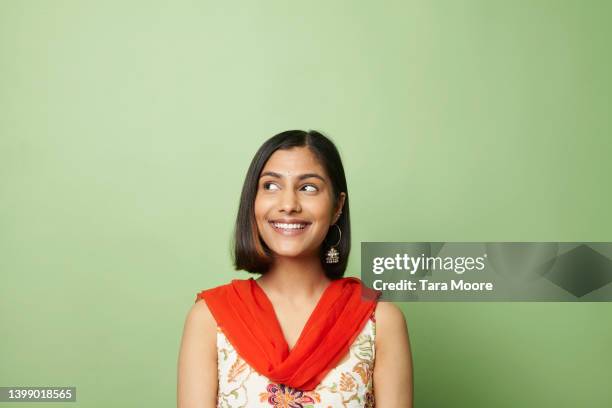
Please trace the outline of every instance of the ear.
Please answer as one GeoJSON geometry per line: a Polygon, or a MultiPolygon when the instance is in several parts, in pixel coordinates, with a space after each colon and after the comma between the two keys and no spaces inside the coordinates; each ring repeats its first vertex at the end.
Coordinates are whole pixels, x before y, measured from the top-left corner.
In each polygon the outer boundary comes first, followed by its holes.
{"type": "Polygon", "coordinates": [[[332,224],[336,223],[340,217],[342,210],[343,209],[346,196],[345,192],[340,192],[338,200],[337,205],[334,211],[333,223],[332,224]]]}

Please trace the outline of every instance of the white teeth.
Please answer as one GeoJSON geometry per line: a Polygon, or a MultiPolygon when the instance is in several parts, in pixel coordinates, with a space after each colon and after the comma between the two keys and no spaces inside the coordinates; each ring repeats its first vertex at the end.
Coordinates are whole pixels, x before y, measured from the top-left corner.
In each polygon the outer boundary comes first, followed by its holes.
{"type": "Polygon", "coordinates": [[[284,229],[301,229],[305,228],[306,224],[295,224],[277,223],[273,223],[274,227],[284,229]]]}

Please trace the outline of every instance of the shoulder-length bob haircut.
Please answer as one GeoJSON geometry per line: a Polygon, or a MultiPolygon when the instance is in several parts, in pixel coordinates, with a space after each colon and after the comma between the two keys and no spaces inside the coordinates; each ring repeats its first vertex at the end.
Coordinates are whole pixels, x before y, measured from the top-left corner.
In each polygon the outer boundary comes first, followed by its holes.
{"type": "Polygon", "coordinates": [[[346,194],[342,212],[336,223],[341,231],[340,241],[336,247],[340,256],[339,262],[334,264],[323,262],[327,250],[338,241],[338,232],[336,227],[331,227],[321,246],[319,257],[327,277],[333,280],[343,277],[349,256],[351,235],[350,228],[349,198],[343,165],[338,150],[332,141],[317,131],[288,130],[271,137],[258,150],[252,160],[247,172],[242,190],[234,232],[233,248],[235,269],[262,274],[268,270],[272,263],[272,253],[265,243],[261,240],[255,218],[254,206],[259,182],[260,175],[266,163],[274,152],[280,149],[286,150],[296,147],[308,147],[318,159],[332,183],[333,205],[336,206],[341,192],[346,194]]]}

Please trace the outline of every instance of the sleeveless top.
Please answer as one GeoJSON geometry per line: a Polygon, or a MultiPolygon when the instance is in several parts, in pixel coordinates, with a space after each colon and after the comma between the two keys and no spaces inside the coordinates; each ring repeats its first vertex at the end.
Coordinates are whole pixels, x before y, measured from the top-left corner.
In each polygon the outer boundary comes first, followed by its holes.
{"type": "Polygon", "coordinates": [[[373,373],[375,358],[375,337],[376,331],[374,311],[350,347],[349,352],[323,379],[313,391],[303,391],[273,382],[256,371],[240,357],[219,326],[217,326],[217,345],[218,379],[217,408],[313,408],[344,407],[350,408],[365,407],[370,408],[375,407],[373,388],[373,373]]]}

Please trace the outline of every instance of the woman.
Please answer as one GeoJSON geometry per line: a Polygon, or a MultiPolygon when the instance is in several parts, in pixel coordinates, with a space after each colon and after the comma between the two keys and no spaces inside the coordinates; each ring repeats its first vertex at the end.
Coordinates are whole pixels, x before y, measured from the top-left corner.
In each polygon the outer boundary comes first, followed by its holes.
{"type": "Polygon", "coordinates": [[[235,279],[230,283],[200,292],[186,319],[178,364],[178,407],[359,407],[412,408],[412,361],[406,324],[402,312],[392,303],[377,301],[380,294],[364,286],[358,278],[344,276],[350,250],[349,202],[344,170],[337,149],[329,139],[315,131],[292,130],[278,134],[264,143],[251,162],[244,184],[236,223],[234,252],[236,269],[261,274],[257,279],[235,279]]]}

